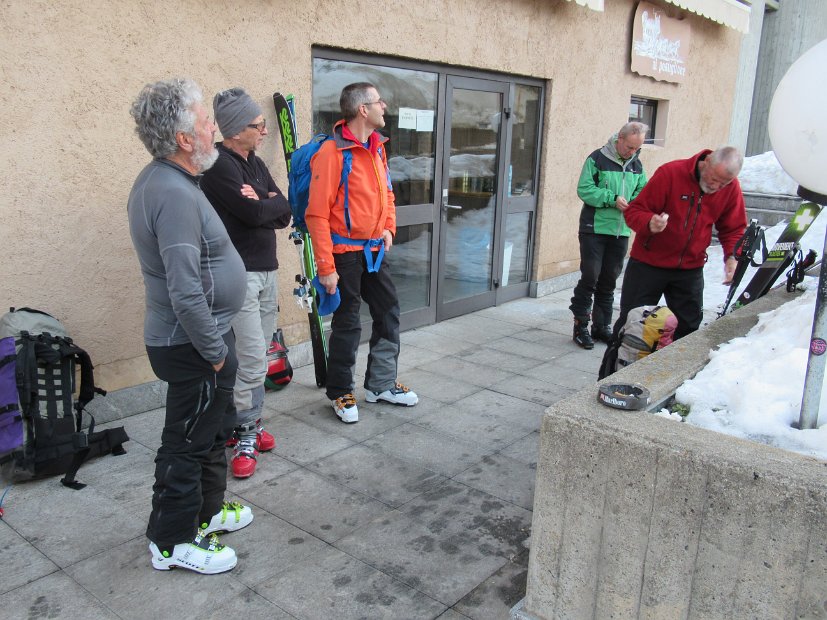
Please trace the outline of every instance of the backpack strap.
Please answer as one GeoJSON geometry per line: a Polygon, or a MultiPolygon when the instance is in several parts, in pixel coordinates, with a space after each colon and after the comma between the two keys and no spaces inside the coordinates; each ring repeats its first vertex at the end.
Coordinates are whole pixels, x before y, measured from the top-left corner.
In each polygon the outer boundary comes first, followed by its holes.
{"type": "Polygon", "coordinates": [[[340,187],[344,187],[344,214],[346,226],[349,234],[351,230],[351,222],[349,210],[349,187],[348,182],[349,176],[352,170],[352,154],[351,149],[348,148],[343,150],[343,162],[340,183],[340,187]]]}
{"type": "MultiPolygon", "coordinates": [[[[378,272],[385,253],[384,241],[381,237],[374,239],[354,239],[331,233],[331,237],[334,244],[354,245],[363,246],[368,272],[373,273],[378,272]],[[373,248],[378,248],[378,252],[373,252],[373,248]]],[[[346,226],[349,234],[351,230],[351,222],[349,210],[349,198],[348,181],[352,168],[352,160],[353,156],[350,147],[342,150],[343,160],[340,187],[344,187],[344,213],[346,226]]],[[[383,157],[380,146],[379,152],[383,162],[387,166],[383,157]]]]}

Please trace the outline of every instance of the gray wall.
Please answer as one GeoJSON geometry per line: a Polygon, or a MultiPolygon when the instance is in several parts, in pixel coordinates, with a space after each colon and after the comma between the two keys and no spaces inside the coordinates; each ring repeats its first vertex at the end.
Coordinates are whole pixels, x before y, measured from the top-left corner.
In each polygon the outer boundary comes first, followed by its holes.
{"type": "Polygon", "coordinates": [[[772,149],[769,139],[767,124],[769,109],[776,87],[794,61],[817,43],[827,38],[827,0],[781,0],[779,10],[766,12],[764,17],[750,119],[746,155],[760,154],[772,149]]]}

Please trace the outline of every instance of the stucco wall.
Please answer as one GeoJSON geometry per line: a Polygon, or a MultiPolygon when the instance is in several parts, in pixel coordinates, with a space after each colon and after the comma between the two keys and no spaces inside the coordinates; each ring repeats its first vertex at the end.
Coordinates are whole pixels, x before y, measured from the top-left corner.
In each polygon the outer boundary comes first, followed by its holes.
{"type": "MultiPolygon", "coordinates": [[[[379,3],[355,0],[308,3],[291,1],[119,0],[7,0],[0,4],[0,108],[0,132],[4,153],[0,166],[4,187],[0,201],[3,241],[0,245],[0,307],[28,305],[54,313],[93,355],[100,385],[110,390],[153,380],[142,345],[143,287],[127,229],[125,207],[130,185],[149,157],[134,134],[127,108],[144,83],[177,75],[191,76],[202,85],[209,101],[216,90],[241,84],[259,101],[273,126],[270,97],[275,90],[295,93],[299,104],[299,133],[308,136],[312,43],[538,77],[548,79],[537,246],[533,279],[544,279],[577,269],[576,223],[579,207],[574,190],[582,159],[625,121],[631,94],[671,100],[666,147],[647,150],[642,157],[649,171],[662,162],[725,141],[728,132],[740,34],[667,4],[665,12],[674,17],[686,16],[693,28],[688,81],[679,87],[635,75],[628,70],[634,1],[609,1],[601,14],[562,0],[389,0],[379,3]]],[[[279,234],[281,324],[290,343],[306,340],[306,320],[291,299],[292,277],[299,264],[283,230],[279,234]]],[[[272,134],[260,153],[281,186],[286,187],[283,158],[272,134]]]]}

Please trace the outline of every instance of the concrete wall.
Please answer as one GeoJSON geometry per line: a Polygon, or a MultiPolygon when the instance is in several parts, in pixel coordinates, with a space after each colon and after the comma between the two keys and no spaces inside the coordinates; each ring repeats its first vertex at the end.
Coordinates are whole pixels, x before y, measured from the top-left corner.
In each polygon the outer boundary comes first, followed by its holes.
{"type": "MultiPolygon", "coordinates": [[[[596,385],[550,407],[543,420],[536,484],[527,592],[519,618],[647,618],[654,619],[697,618],[736,619],[827,618],[827,462],[821,461],[640,412],[616,411],[596,402],[596,385]]],[[[791,299],[785,292],[778,290],[610,377],[603,382],[639,382],[651,390],[653,403],[664,399],[705,364],[710,349],[747,332],[757,320],[756,316],[791,299]]]]}
{"type": "MultiPolygon", "coordinates": [[[[601,14],[562,0],[389,0],[379,3],[362,0],[332,0],[314,3],[279,0],[177,0],[9,0],[0,4],[0,108],[0,135],[4,149],[0,172],[5,185],[0,200],[3,242],[0,246],[0,307],[27,305],[47,310],[59,317],[96,362],[98,382],[109,391],[153,380],[142,345],[143,287],[127,229],[125,207],[130,185],[149,157],[135,136],[128,110],[132,99],[146,82],[178,75],[196,78],[210,100],[216,90],[243,85],[260,103],[272,128],[271,93],[280,90],[297,95],[301,135],[308,135],[312,79],[312,44],[537,77],[547,80],[539,212],[533,280],[542,280],[577,270],[576,230],[579,207],[574,188],[583,159],[625,121],[631,94],[670,100],[666,145],[644,151],[643,160],[650,171],[663,162],[727,140],[741,34],[659,0],[668,16],[686,18],[692,29],[688,81],[678,86],[630,73],[629,56],[634,0],[612,0],[601,14]]],[[[298,258],[279,231],[281,324],[289,345],[308,340],[306,320],[290,298],[298,258]]],[[[286,185],[283,161],[275,137],[269,138],[260,153],[282,187],[286,185]]]]}
{"type": "Polygon", "coordinates": [[[732,121],[728,143],[739,148],[744,153],[748,141],[749,127],[756,73],[761,41],[765,8],[765,0],[751,0],[751,12],[749,24],[749,33],[743,37],[739,54],[740,58],[736,83],[736,89],[732,112],[732,121]]]}
{"type": "Polygon", "coordinates": [[[788,69],[802,54],[827,37],[827,3],[822,0],[782,0],[777,11],[767,11],[764,18],[754,88],[746,154],[753,155],[772,150],[767,125],[770,104],[776,88],[788,69]]]}

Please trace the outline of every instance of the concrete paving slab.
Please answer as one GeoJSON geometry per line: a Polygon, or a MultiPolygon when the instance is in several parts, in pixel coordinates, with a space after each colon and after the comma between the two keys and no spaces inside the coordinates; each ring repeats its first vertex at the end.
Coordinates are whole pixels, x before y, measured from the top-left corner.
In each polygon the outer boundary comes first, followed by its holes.
{"type": "Polygon", "coordinates": [[[531,465],[536,468],[539,451],[539,432],[532,432],[519,439],[500,451],[499,454],[506,456],[527,464],[531,465]]]}
{"type": "Polygon", "coordinates": [[[268,482],[260,488],[255,497],[256,504],[293,525],[329,543],[337,540],[378,516],[390,511],[390,507],[361,493],[356,492],[305,469],[300,469],[268,482]]]}
{"type": "Polygon", "coordinates": [[[398,507],[430,488],[445,481],[445,477],[435,472],[401,460],[375,449],[362,445],[356,445],[313,463],[309,468],[335,483],[342,484],[353,490],[368,496],[392,507],[398,507]]]}
{"type": "Polygon", "coordinates": [[[124,445],[128,453],[132,445],[138,443],[156,452],[161,442],[161,433],[164,425],[165,413],[165,409],[156,409],[125,418],[114,424],[106,425],[111,426],[123,425],[131,441],[124,445]]]}
{"type": "MultiPolygon", "coordinates": [[[[506,371],[515,373],[526,374],[526,371],[542,363],[542,361],[535,358],[525,356],[517,353],[519,348],[515,347],[513,352],[503,351],[486,345],[474,349],[458,352],[454,357],[472,365],[497,368],[506,371]]],[[[503,338],[503,340],[512,341],[511,336],[503,338]]]]}
{"type": "Polygon", "coordinates": [[[398,510],[404,514],[427,525],[432,533],[438,533],[444,529],[460,526],[466,531],[474,533],[480,552],[491,552],[512,559],[525,551],[531,524],[531,512],[487,493],[451,480],[424,493],[398,510]]]}
{"type": "Polygon", "coordinates": [[[229,597],[221,606],[206,612],[199,616],[197,620],[226,620],[241,617],[245,620],[292,620],[296,618],[262,596],[248,589],[235,596],[229,597]]]}
{"type": "Polygon", "coordinates": [[[8,592],[59,570],[57,565],[40,552],[23,537],[14,530],[10,524],[4,521],[0,521],[0,555],[3,559],[0,563],[0,594],[8,592]]]}
{"type": "Polygon", "coordinates": [[[342,620],[367,618],[376,619],[390,619],[403,618],[411,620],[436,618],[446,606],[366,563],[336,549],[327,548],[306,559],[289,571],[285,571],[259,584],[255,589],[259,594],[296,617],[308,620],[342,620]]]}
{"type": "MultiPolygon", "coordinates": [[[[315,427],[292,416],[283,416],[279,428],[279,439],[273,453],[295,463],[305,465],[352,445],[354,442],[339,436],[332,436],[315,427]]],[[[332,408],[327,407],[330,416],[336,418],[332,408]]],[[[313,410],[321,414],[321,409],[317,408],[313,410]]]]}
{"type": "Polygon", "coordinates": [[[584,370],[568,363],[573,360],[577,361],[579,357],[576,353],[566,355],[554,361],[542,364],[531,369],[522,374],[536,379],[540,381],[547,382],[577,391],[591,385],[596,385],[598,378],[599,362],[590,364],[590,370],[584,370]]]}
{"type": "Polygon", "coordinates": [[[364,445],[429,470],[448,476],[453,476],[471,466],[492,451],[470,441],[437,433],[409,423],[395,428],[365,441],[364,445]]]}
{"type": "Polygon", "coordinates": [[[524,326],[495,318],[475,314],[459,317],[420,328],[420,331],[478,344],[483,344],[493,337],[507,336],[522,330],[524,326]]]}
{"type": "Polygon", "coordinates": [[[508,561],[502,549],[489,537],[482,536],[479,530],[469,529],[461,522],[449,519],[437,524],[426,523],[397,512],[393,512],[375,520],[337,542],[336,547],[450,607],[508,561]]]}
{"type": "Polygon", "coordinates": [[[291,411],[301,407],[314,406],[326,400],[323,389],[315,387],[315,379],[308,379],[312,385],[303,384],[294,376],[294,380],[286,387],[279,391],[265,392],[263,419],[268,422],[273,419],[274,415],[291,411]]]}
{"type": "MultiPolygon", "coordinates": [[[[558,303],[535,303],[530,299],[522,299],[510,302],[501,306],[487,308],[475,313],[483,316],[507,321],[526,326],[537,326],[545,324],[550,320],[567,318],[571,321],[571,313],[568,309],[568,300],[565,305],[558,303]]],[[[550,302],[549,295],[542,298],[545,302],[550,302]]]]}
{"type": "Polygon", "coordinates": [[[128,616],[118,615],[63,572],[57,572],[0,595],[0,608],[4,620],[37,620],[41,619],[70,620],[93,618],[97,620],[115,620],[128,616]]]}
{"type": "Polygon", "coordinates": [[[423,328],[419,328],[403,332],[400,336],[401,343],[400,358],[404,356],[405,347],[410,344],[417,347],[427,349],[445,355],[450,355],[469,348],[476,346],[476,344],[467,340],[450,337],[445,335],[427,331],[423,328]]]}
{"type": "Polygon", "coordinates": [[[536,467],[515,460],[501,454],[493,454],[485,457],[477,464],[453,478],[454,480],[531,511],[533,506],[534,486],[536,467]]]}
{"type": "Polygon", "coordinates": [[[569,352],[571,348],[557,334],[551,335],[547,332],[533,329],[524,332],[520,332],[508,337],[489,341],[485,344],[485,348],[530,358],[542,362],[548,362],[556,359],[569,352]]]}
{"type": "Polygon", "coordinates": [[[402,383],[406,383],[405,374],[408,370],[419,367],[427,370],[430,363],[442,357],[444,353],[417,346],[410,343],[406,343],[400,349],[400,354],[398,362],[398,367],[399,379],[402,383]]]}
{"type": "MultiPolygon", "coordinates": [[[[67,567],[66,572],[75,582],[123,619],[138,619],[170,617],[198,618],[225,604],[226,600],[242,593],[247,588],[233,576],[233,571],[207,577],[187,570],[175,569],[168,571],[158,571],[151,568],[147,538],[141,536],[67,567]]],[[[73,618],[93,618],[97,616],[78,614],[73,618]]]]}
{"type": "Polygon", "coordinates": [[[451,403],[480,390],[481,386],[464,381],[451,374],[446,375],[433,369],[429,365],[429,370],[415,369],[407,373],[405,379],[408,386],[416,392],[420,399],[429,398],[445,403],[451,403]]]}
{"type": "Polygon", "coordinates": [[[145,529],[150,507],[146,499],[139,502],[120,502],[107,493],[91,485],[79,491],[72,490],[59,484],[55,478],[42,481],[41,489],[48,489],[49,492],[30,496],[21,494],[26,500],[7,496],[8,505],[4,520],[50,560],[62,568],[118,545],[143,533],[145,529]]]}
{"type": "Polygon", "coordinates": [[[495,367],[482,365],[453,356],[448,356],[432,363],[429,367],[429,372],[441,374],[453,381],[459,380],[482,387],[486,387],[513,377],[515,374],[495,367]]]}
{"type": "Polygon", "coordinates": [[[540,405],[488,390],[483,390],[458,401],[446,408],[416,417],[415,424],[432,431],[464,439],[493,450],[499,450],[529,432],[538,429],[544,408],[540,405]]]}
{"type": "Polygon", "coordinates": [[[452,608],[448,608],[442,615],[438,616],[438,620],[466,620],[470,617],[460,613],[452,608]]]}
{"type": "Polygon", "coordinates": [[[512,561],[508,562],[495,573],[462,599],[454,606],[455,610],[474,620],[487,620],[497,618],[505,619],[509,617],[510,609],[524,597],[526,587],[528,559],[528,550],[512,561]]]}
{"type": "Polygon", "coordinates": [[[311,425],[326,433],[340,436],[352,442],[359,442],[407,422],[406,415],[415,409],[388,404],[368,404],[363,399],[363,392],[360,391],[357,400],[359,415],[359,423],[349,424],[343,423],[335,414],[330,406],[315,406],[311,409],[298,408],[289,414],[304,423],[311,425]]]}
{"type": "Polygon", "coordinates": [[[238,556],[238,564],[231,574],[246,586],[251,587],[293,566],[307,557],[328,546],[322,540],[270,513],[254,504],[255,497],[243,497],[251,506],[254,517],[253,522],[241,531],[220,535],[221,542],[232,547],[238,556]]]}
{"type": "Polygon", "coordinates": [[[521,375],[516,375],[511,378],[490,386],[489,390],[533,402],[544,406],[548,406],[574,393],[576,390],[521,375]]]}

